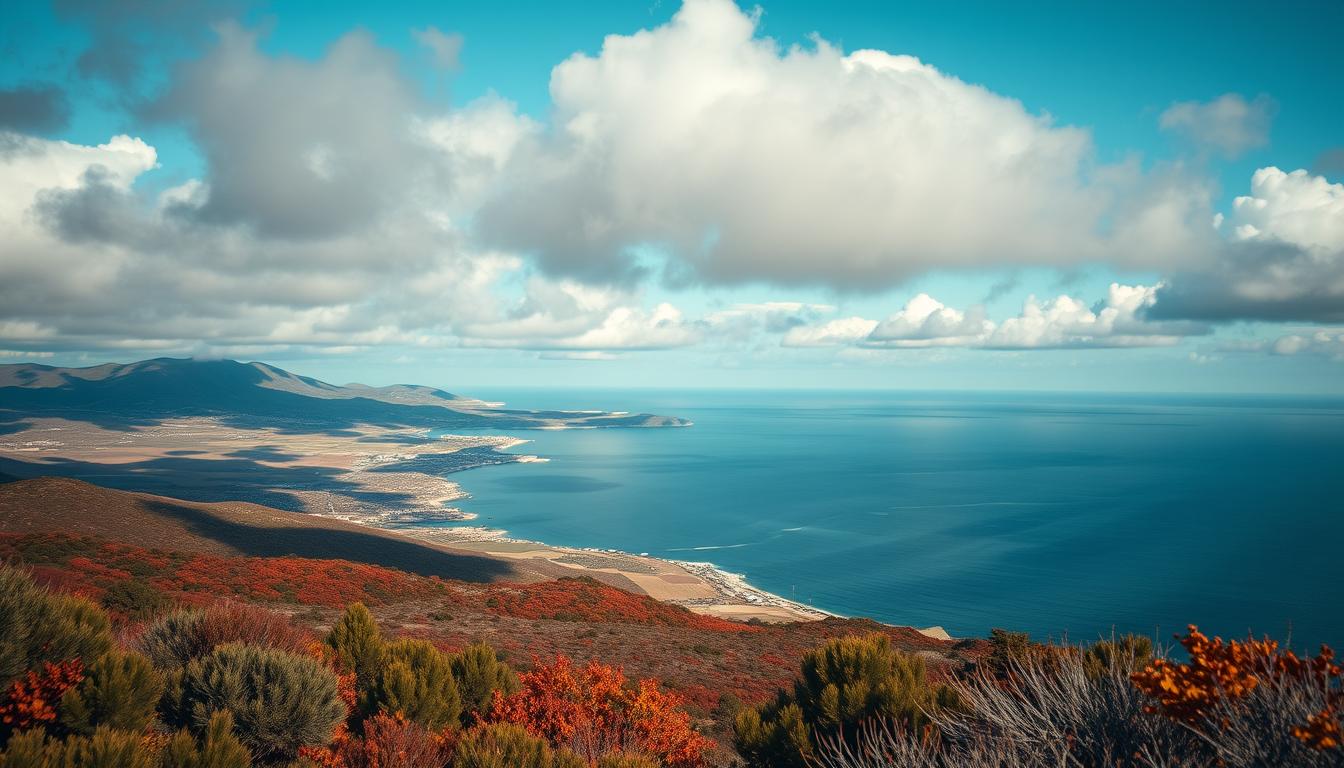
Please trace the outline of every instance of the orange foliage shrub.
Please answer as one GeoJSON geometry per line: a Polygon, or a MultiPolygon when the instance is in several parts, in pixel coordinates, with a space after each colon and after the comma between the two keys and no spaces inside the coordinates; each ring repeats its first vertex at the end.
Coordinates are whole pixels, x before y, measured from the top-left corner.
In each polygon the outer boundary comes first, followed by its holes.
{"type": "Polygon", "coordinates": [[[1333,661],[1333,651],[1326,645],[1315,658],[1300,658],[1290,650],[1280,652],[1277,641],[1267,640],[1224,641],[1219,637],[1210,639],[1191,624],[1180,642],[1189,654],[1190,662],[1179,664],[1166,659],[1157,659],[1131,677],[1139,690],[1158,701],[1147,710],[1193,725],[1206,722],[1220,701],[1246,698],[1260,685],[1276,685],[1291,681],[1311,680],[1330,692],[1326,708],[1292,730],[1293,735],[1319,750],[1340,747],[1340,719],[1344,705],[1342,668],[1333,661]]]}
{"type": "Polygon", "coordinates": [[[579,669],[566,656],[561,656],[551,665],[540,664],[532,671],[520,675],[521,689],[508,697],[497,695],[489,718],[494,721],[514,723],[557,747],[567,747],[591,762],[606,754],[619,751],[642,751],[655,756],[670,768],[702,768],[711,743],[692,728],[688,714],[680,709],[682,701],[676,694],[662,691],[654,681],[644,680],[631,687],[621,670],[592,661],[579,669]]]}
{"type": "Polygon", "coordinates": [[[442,768],[448,761],[454,748],[454,735],[449,731],[435,733],[402,717],[379,713],[363,722],[363,738],[342,733],[327,747],[305,747],[300,749],[299,756],[323,768],[442,768]]]}
{"type": "Polygon", "coordinates": [[[0,707],[0,724],[6,730],[20,730],[53,723],[57,720],[59,702],[64,694],[83,680],[83,665],[77,658],[57,664],[46,663],[42,672],[29,671],[24,678],[14,681],[6,692],[0,707]]]}

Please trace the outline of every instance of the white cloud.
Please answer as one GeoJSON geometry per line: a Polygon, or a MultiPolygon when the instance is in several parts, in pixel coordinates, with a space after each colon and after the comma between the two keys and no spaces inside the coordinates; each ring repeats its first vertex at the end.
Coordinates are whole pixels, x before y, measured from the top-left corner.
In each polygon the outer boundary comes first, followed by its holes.
{"type": "Polygon", "coordinates": [[[1301,170],[1286,172],[1274,167],[1257,169],[1252,178],[1250,195],[1236,197],[1232,214],[1226,221],[1233,228],[1235,237],[1241,240],[1276,240],[1329,254],[1344,250],[1344,184],[1331,184],[1323,177],[1301,170]]]}
{"type": "Polygon", "coordinates": [[[1214,320],[1250,319],[1291,320],[1334,323],[1344,321],[1344,184],[1331,184],[1323,177],[1301,170],[1289,172],[1268,166],[1253,173],[1250,194],[1236,198],[1231,212],[1218,225],[1228,236],[1219,258],[1202,270],[1175,274],[1161,293],[1151,315],[1157,317],[1185,317],[1214,320]]]}
{"type": "Polygon", "coordinates": [[[961,346],[978,343],[994,328],[993,324],[985,319],[983,308],[975,307],[966,312],[947,307],[926,294],[919,294],[909,301],[904,308],[877,325],[866,340],[871,347],[880,345],[902,347],[933,346],[961,346]]]}
{"type": "Polygon", "coordinates": [[[1263,94],[1248,102],[1241,94],[1229,93],[1209,102],[1190,101],[1174,103],[1160,115],[1159,122],[1161,129],[1181,134],[1198,145],[1215,149],[1230,157],[1236,157],[1251,149],[1263,146],[1268,143],[1270,126],[1276,109],[1275,101],[1263,94]]]}
{"type": "Polygon", "coordinates": [[[859,341],[867,337],[879,325],[878,321],[855,316],[831,320],[814,326],[801,326],[790,329],[784,336],[781,343],[787,347],[819,347],[843,345],[859,341]]]}
{"type": "Polygon", "coordinates": [[[1292,334],[1279,337],[1268,348],[1273,355],[1290,356],[1307,354],[1322,355],[1337,361],[1344,361],[1344,332],[1338,329],[1318,330],[1305,335],[1292,334]]]}
{"type": "Polygon", "coordinates": [[[651,243],[670,250],[678,265],[704,281],[831,285],[847,289],[875,290],[927,269],[990,264],[1072,264],[1105,258],[1153,263],[1179,256],[1208,236],[1205,191],[1171,183],[1158,190],[1131,169],[1097,169],[1089,133],[1028,112],[1021,103],[951,76],[912,57],[871,50],[845,52],[818,37],[811,48],[782,48],[771,39],[756,37],[756,19],[729,0],[688,0],[669,24],[631,35],[607,37],[598,56],[576,54],[552,70],[553,127],[548,135],[518,151],[497,199],[481,213],[482,229],[496,244],[532,253],[552,272],[611,280],[631,270],[630,248],[651,243]]]}
{"type": "Polygon", "coordinates": [[[786,346],[859,346],[867,349],[898,348],[960,347],[990,349],[1037,349],[1164,346],[1174,344],[1185,336],[1208,333],[1206,326],[1180,322],[1155,323],[1144,319],[1144,312],[1154,304],[1157,287],[1112,284],[1105,299],[1094,308],[1067,294],[1043,302],[1032,296],[1026,300],[1021,314],[996,323],[986,318],[982,307],[964,311],[951,308],[923,293],[914,297],[900,310],[882,322],[856,317],[792,329],[781,342],[786,346]]]}

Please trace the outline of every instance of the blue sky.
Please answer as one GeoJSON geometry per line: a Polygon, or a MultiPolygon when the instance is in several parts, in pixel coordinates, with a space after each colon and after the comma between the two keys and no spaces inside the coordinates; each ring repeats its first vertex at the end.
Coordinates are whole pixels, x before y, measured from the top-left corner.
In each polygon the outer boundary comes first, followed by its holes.
{"type": "Polygon", "coordinates": [[[1281,4],[865,3],[592,2],[558,13],[552,3],[142,4],[134,11],[64,0],[8,4],[0,13],[0,130],[6,138],[0,269],[0,349],[8,360],[78,365],[164,354],[258,358],[338,381],[412,381],[462,389],[520,385],[759,386],[1344,392],[1344,72],[1335,49],[1344,7],[1328,3],[1281,4]],[[107,149],[117,134],[140,141],[107,149]]]}

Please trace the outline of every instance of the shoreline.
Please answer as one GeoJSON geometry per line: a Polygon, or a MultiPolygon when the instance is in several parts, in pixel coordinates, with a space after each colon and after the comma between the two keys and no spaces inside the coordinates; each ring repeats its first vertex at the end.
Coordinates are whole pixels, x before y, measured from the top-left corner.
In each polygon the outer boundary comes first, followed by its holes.
{"type": "Polygon", "coordinates": [[[726,571],[711,563],[682,561],[598,547],[565,547],[509,536],[506,531],[478,526],[371,525],[378,528],[443,546],[514,560],[544,560],[550,565],[574,571],[576,576],[598,573],[622,577],[633,585],[636,591],[661,601],[681,605],[697,613],[742,621],[757,620],[768,623],[811,621],[840,616],[813,606],[790,600],[751,585],[743,575],[726,571]]]}

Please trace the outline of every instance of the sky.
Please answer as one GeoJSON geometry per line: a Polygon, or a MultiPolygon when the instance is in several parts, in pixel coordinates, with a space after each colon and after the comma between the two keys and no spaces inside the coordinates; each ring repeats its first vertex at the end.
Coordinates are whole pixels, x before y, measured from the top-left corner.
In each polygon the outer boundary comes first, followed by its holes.
{"type": "Polygon", "coordinates": [[[1004,3],[605,1],[563,9],[539,1],[350,3],[19,0],[0,7],[0,362],[84,365],[165,356],[260,360],[336,382],[419,383],[470,392],[521,386],[981,389],[1344,394],[1344,68],[1337,63],[1344,4],[1004,3]]]}

